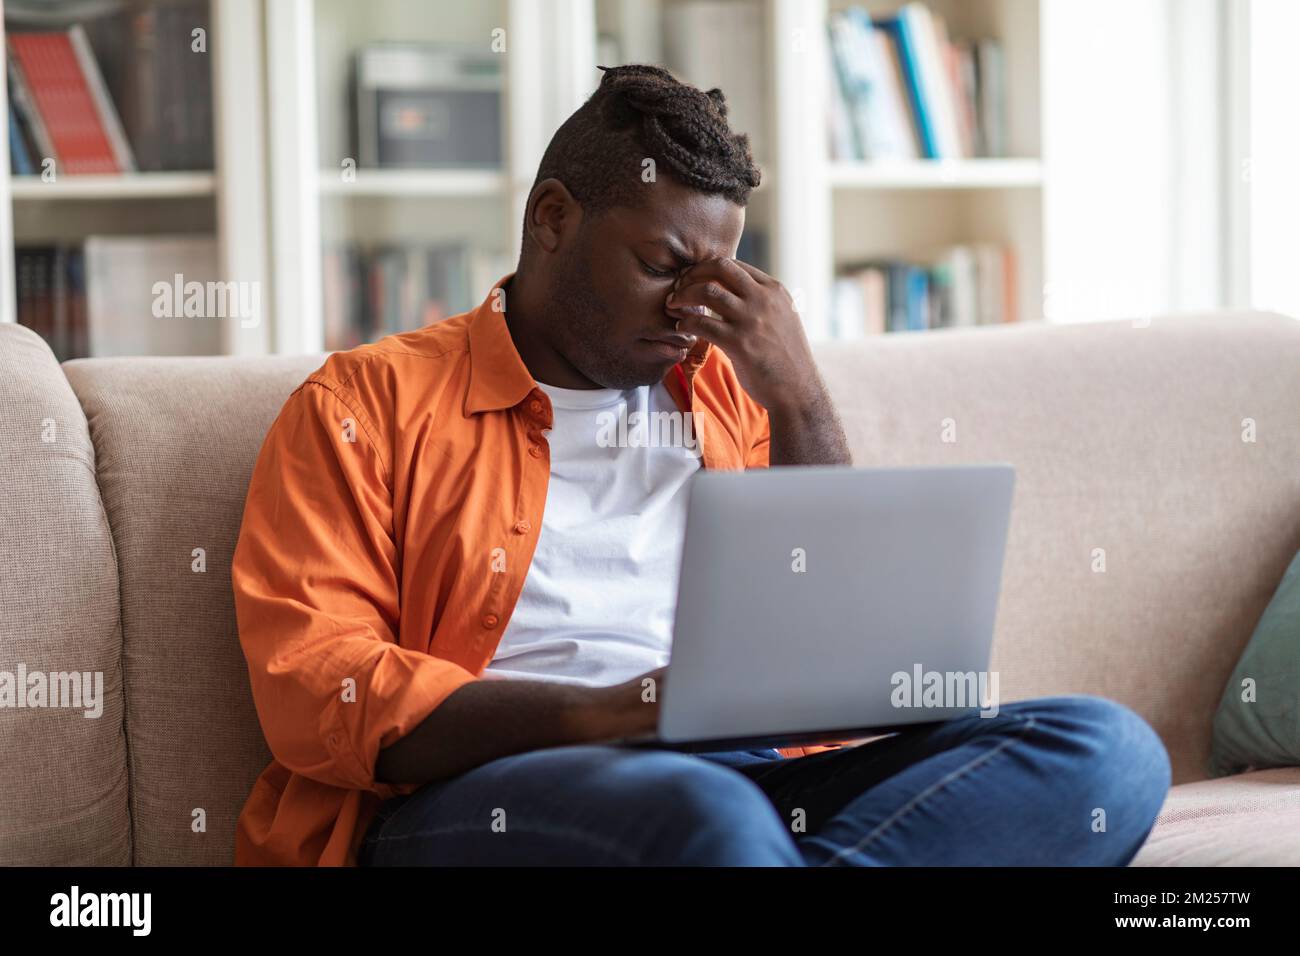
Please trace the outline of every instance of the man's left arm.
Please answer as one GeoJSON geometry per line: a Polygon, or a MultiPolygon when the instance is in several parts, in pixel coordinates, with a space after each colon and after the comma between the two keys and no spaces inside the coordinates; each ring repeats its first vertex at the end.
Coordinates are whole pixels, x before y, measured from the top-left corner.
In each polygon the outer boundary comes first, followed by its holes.
{"type": "MultiPolygon", "coordinates": [[[[767,458],[770,465],[852,464],[844,429],[813,360],[806,334],[789,292],[777,280],[750,265],[734,259],[712,259],[693,266],[682,275],[668,301],[668,312],[678,319],[678,331],[701,337],[721,347],[730,360],[744,391],[768,412],[767,458]]],[[[754,450],[761,453],[761,440],[754,450]]]]}

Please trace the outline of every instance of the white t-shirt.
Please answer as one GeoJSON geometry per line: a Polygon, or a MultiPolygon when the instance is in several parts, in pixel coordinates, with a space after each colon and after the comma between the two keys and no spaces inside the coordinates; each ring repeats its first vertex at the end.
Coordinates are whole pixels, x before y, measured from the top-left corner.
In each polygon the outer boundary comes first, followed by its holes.
{"type": "Polygon", "coordinates": [[[668,663],[686,516],[688,478],[700,467],[698,442],[689,415],[682,413],[662,383],[630,389],[571,390],[538,383],[553,402],[553,427],[546,433],[551,453],[551,470],[540,538],[519,599],[484,678],[527,678],[605,687],[625,681],[668,663]]]}

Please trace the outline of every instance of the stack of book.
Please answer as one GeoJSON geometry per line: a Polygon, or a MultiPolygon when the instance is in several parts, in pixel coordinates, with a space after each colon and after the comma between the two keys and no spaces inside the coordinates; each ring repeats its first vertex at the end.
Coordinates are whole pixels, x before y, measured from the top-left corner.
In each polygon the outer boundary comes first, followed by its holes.
{"type": "Polygon", "coordinates": [[[866,11],[855,6],[833,14],[828,25],[831,50],[830,149],[835,160],[899,160],[1005,156],[1003,57],[996,41],[956,42],[949,39],[944,20],[921,3],[908,3],[895,16],[873,20],[866,11]]]}
{"type": "Polygon", "coordinates": [[[8,35],[9,129],[11,168],[15,175],[37,175],[45,171],[47,160],[53,160],[56,174],[114,174],[138,171],[211,170],[213,165],[212,82],[206,40],[209,30],[208,0],[182,0],[176,2],[127,5],[122,12],[56,31],[10,31],[8,35]]]}
{"type": "Polygon", "coordinates": [[[19,323],[35,331],[45,339],[60,362],[68,359],[85,357],[90,354],[87,314],[87,295],[84,251],[77,245],[18,246],[15,251],[15,276],[19,323]]]}
{"type": "Polygon", "coordinates": [[[956,245],[925,261],[885,260],[866,262],[841,268],[834,282],[832,300],[832,336],[839,339],[854,339],[880,333],[995,324],[1017,320],[1015,255],[1010,248],[993,244],[956,245]]]}
{"type": "Polygon", "coordinates": [[[15,248],[18,321],[44,337],[59,361],[90,356],[135,355],[196,355],[221,354],[223,346],[222,324],[241,318],[221,315],[185,315],[184,304],[164,295],[178,282],[206,285],[219,277],[216,241],[208,236],[91,236],[81,245],[23,245],[15,248]]]}
{"type": "Polygon", "coordinates": [[[417,329],[468,309],[477,301],[471,289],[471,250],[463,243],[414,244],[371,246],[349,243],[328,244],[323,251],[323,312],[326,350],[347,349],[395,333],[417,329]]]}

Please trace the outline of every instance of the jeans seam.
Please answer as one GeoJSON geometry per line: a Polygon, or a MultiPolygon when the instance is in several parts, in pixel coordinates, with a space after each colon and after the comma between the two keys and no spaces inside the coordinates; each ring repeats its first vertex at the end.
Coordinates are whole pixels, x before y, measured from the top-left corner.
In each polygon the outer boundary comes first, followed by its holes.
{"type": "Polygon", "coordinates": [[[1013,736],[1008,737],[991,750],[973,759],[961,767],[951,772],[916,795],[852,847],[842,847],[830,858],[818,866],[836,865],[842,857],[861,851],[895,825],[907,814],[914,810],[924,800],[1008,748],[1020,739],[1037,724],[1034,715],[1028,715],[1022,726],[1013,736]]]}
{"type": "MultiPolygon", "coordinates": [[[[641,863],[640,859],[617,845],[592,838],[590,834],[582,831],[537,827],[516,827],[513,832],[533,833],[549,837],[560,837],[582,843],[608,853],[625,861],[628,865],[637,866],[641,863]]],[[[467,826],[463,825],[422,830],[409,833],[385,836],[381,833],[365,841],[372,845],[406,840],[421,837],[434,837],[444,835],[474,832],[481,832],[481,826],[467,826]]]]}

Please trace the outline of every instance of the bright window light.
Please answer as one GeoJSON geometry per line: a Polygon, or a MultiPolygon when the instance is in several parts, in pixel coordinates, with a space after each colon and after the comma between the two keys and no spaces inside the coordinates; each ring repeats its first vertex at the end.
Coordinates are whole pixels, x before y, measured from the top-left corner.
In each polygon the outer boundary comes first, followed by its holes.
{"type": "Polygon", "coordinates": [[[1252,306],[1300,317],[1300,124],[1295,121],[1295,96],[1300,87],[1300,57],[1296,56],[1295,38],[1300,35],[1300,4],[1294,0],[1254,0],[1250,12],[1250,157],[1246,172],[1249,187],[1250,257],[1249,293],[1252,306]]]}

